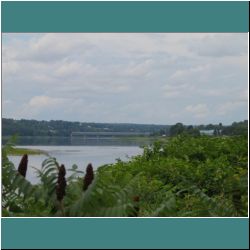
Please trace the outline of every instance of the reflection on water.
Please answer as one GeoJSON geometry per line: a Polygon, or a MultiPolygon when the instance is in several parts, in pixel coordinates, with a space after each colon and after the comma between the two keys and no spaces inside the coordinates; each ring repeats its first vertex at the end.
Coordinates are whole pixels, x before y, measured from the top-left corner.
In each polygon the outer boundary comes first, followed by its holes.
{"type": "MultiPolygon", "coordinates": [[[[66,145],[75,145],[98,146],[143,146],[148,145],[154,142],[155,138],[145,137],[137,137],[133,138],[133,137],[128,138],[124,137],[118,137],[100,138],[92,137],[94,138],[76,137],[58,137],[38,136],[21,136],[23,137],[18,137],[16,144],[19,145],[66,145]]],[[[5,144],[9,138],[10,137],[3,137],[2,139],[2,143],[5,144]]]]}
{"type": "MultiPolygon", "coordinates": [[[[97,169],[100,165],[115,163],[118,158],[125,161],[130,159],[130,157],[142,154],[143,150],[142,147],[150,144],[154,141],[153,138],[146,137],[126,138],[113,138],[96,138],[64,137],[19,137],[16,143],[17,147],[21,147],[33,149],[39,149],[47,152],[50,156],[55,157],[60,164],[64,164],[68,170],[74,164],[76,164],[80,170],[85,170],[88,163],[92,163],[94,168],[97,169]]],[[[41,163],[49,156],[43,155],[29,155],[27,179],[33,183],[37,183],[38,181],[35,170],[31,167],[41,168],[41,163]]],[[[17,168],[22,156],[11,156],[9,158],[17,168]]],[[[4,137],[3,140],[3,144],[7,143],[8,138],[4,137]]]]}
{"type": "MultiPolygon", "coordinates": [[[[70,169],[74,163],[77,165],[79,169],[84,171],[88,163],[92,163],[95,170],[101,165],[115,163],[118,158],[125,161],[129,160],[133,156],[139,155],[143,153],[143,149],[137,146],[73,146],[36,146],[28,145],[26,146],[17,146],[21,147],[33,149],[40,149],[47,152],[51,157],[55,157],[59,163],[65,165],[66,169],[70,169]]],[[[37,183],[38,182],[35,171],[33,167],[40,169],[42,162],[49,156],[43,155],[29,155],[28,165],[28,169],[27,173],[26,178],[33,183],[37,183]]],[[[14,164],[17,168],[22,156],[10,156],[9,158],[14,164]]],[[[71,173],[67,172],[67,176],[71,173]]]]}

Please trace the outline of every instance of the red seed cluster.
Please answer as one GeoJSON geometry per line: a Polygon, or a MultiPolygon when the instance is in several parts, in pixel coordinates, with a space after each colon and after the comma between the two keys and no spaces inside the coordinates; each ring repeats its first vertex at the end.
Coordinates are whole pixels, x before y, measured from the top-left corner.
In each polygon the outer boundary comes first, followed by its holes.
{"type": "Polygon", "coordinates": [[[58,201],[62,201],[64,196],[65,196],[66,192],[64,191],[66,191],[66,187],[67,185],[65,177],[66,173],[66,170],[64,165],[61,165],[59,168],[58,178],[57,182],[56,191],[57,199],[58,201]]]}
{"type": "Polygon", "coordinates": [[[138,196],[134,196],[133,199],[134,202],[139,202],[140,201],[140,197],[138,196]]]}
{"type": "Polygon", "coordinates": [[[86,169],[86,172],[83,183],[83,189],[85,192],[88,188],[88,187],[92,182],[94,178],[94,173],[93,168],[91,163],[89,164],[88,165],[86,169]]]}
{"type": "Polygon", "coordinates": [[[27,170],[28,164],[28,155],[26,154],[24,154],[19,164],[18,169],[18,171],[25,179],[27,170]]]}

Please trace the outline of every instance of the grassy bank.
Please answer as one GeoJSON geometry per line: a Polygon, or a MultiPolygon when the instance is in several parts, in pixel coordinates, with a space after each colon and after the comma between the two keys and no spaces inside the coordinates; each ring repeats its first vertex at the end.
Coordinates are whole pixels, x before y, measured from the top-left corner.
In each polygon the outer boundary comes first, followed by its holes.
{"type": "Polygon", "coordinates": [[[7,154],[7,155],[14,156],[20,156],[25,154],[32,155],[39,155],[43,154],[44,155],[48,155],[47,152],[42,150],[36,149],[20,148],[12,147],[8,149],[7,154]]]}

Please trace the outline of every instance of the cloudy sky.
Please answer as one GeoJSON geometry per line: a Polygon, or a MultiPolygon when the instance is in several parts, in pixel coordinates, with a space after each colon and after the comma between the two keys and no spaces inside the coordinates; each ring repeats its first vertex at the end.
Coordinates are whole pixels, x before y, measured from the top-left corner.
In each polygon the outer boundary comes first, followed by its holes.
{"type": "Polygon", "coordinates": [[[248,102],[248,64],[247,49],[248,39],[247,34],[213,34],[205,33],[189,34],[168,33],[134,34],[105,33],[61,34],[2,34],[2,117],[21,119],[20,118],[44,120],[56,119],[86,122],[117,122],[167,124],[182,122],[186,124],[200,124],[217,123],[230,124],[234,121],[247,120],[248,102]]]}

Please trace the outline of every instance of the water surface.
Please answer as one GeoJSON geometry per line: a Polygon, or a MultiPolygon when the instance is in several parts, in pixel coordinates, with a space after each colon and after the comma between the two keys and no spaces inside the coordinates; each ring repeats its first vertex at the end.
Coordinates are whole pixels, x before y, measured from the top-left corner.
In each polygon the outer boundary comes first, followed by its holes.
{"type": "MultiPolygon", "coordinates": [[[[71,168],[73,164],[76,164],[80,170],[85,170],[88,163],[92,163],[95,170],[101,165],[115,163],[117,159],[125,160],[129,160],[133,156],[139,155],[143,153],[143,149],[138,146],[80,146],[46,146],[40,145],[36,146],[32,145],[27,145],[25,146],[16,146],[22,148],[39,149],[47,152],[51,157],[55,157],[60,164],[64,164],[67,169],[71,168]]],[[[26,178],[33,183],[37,183],[38,181],[35,170],[31,167],[33,166],[40,169],[41,167],[41,163],[49,156],[43,155],[29,155],[28,168],[27,174],[26,178]]],[[[20,161],[22,156],[10,156],[9,158],[15,165],[17,167],[20,161]]]]}

